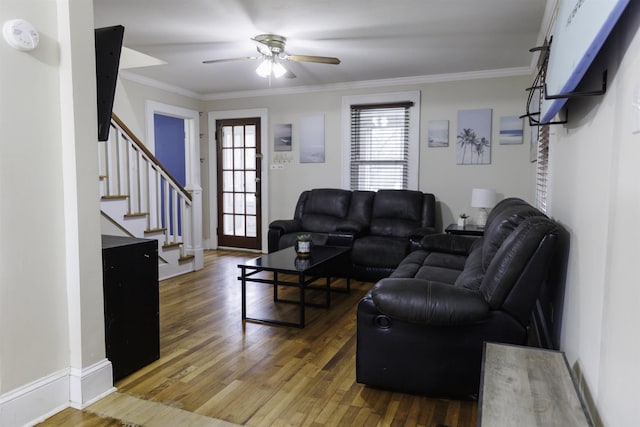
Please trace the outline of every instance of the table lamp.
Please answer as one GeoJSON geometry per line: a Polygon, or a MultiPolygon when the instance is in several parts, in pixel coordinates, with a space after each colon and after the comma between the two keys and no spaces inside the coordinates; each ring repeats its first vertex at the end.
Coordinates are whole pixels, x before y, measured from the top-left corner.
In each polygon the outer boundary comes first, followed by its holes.
{"type": "Polygon", "coordinates": [[[471,207],[479,208],[479,211],[476,224],[478,227],[482,228],[485,226],[489,210],[495,205],[496,201],[496,192],[494,189],[474,188],[472,191],[471,207]]]}

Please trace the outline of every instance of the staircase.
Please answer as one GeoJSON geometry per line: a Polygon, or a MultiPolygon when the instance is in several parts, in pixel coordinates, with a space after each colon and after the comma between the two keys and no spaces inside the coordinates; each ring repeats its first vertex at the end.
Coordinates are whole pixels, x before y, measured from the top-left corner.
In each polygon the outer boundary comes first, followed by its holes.
{"type": "Polygon", "coordinates": [[[202,226],[197,224],[201,219],[201,206],[193,200],[192,194],[180,185],[177,181],[115,114],[112,117],[109,139],[100,143],[99,153],[101,224],[102,234],[126,236],[158,240],[159,278],[164,279],[182,274],[202,268],[202,260],[201,236],[194,236],[194,230],[200,230],[202,226]]]}

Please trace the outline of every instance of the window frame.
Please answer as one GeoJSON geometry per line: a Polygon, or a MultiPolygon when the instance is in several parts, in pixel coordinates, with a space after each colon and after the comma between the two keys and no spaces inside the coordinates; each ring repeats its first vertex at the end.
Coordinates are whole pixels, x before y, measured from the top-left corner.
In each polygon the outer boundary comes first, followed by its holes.
{"type": "Polygon", "coordinates": [[[398,92],[377,94],[357,95],[344,96],[342,99],[342,163],[341,184],[343,189],[350,189],[351,143],[351,105],[376,104],[385,104],[403,102],[413,102],[413,106],[409,110],[409,135],[408,158],[408,174],[407,189],[414,190],[418,190],[419,183],[420,133],[420,91],[409,91],[405,92],[398,92]]]}

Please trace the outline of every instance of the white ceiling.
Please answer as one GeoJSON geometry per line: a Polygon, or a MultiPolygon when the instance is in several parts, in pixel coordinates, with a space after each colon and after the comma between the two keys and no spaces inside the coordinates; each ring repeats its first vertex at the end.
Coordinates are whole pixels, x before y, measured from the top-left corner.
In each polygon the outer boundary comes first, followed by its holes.
{"type": "Polygon", "coordinates": [[[527,49],[536,46],[547,0],[191,0],[94,0],[95,28],[120,24],[125,27],[124,45],[162,60],[168,64],[131,69],[129,73],[179,88],[201,96],[229,92],[267,89],[270,83],[254,73],[260,61],[250,60],[202,65],[203,60],[257,55],[256,47],[250,38],[263,33],[273,33],[287,37],[286,53],[338,57],[343,62],[339,65],[285,62],[298,78],[272,80],[271,88],[287,88],[295,86],[308,86],[498,70],[516,73],[532,66],[532,55],[527,49]]]}

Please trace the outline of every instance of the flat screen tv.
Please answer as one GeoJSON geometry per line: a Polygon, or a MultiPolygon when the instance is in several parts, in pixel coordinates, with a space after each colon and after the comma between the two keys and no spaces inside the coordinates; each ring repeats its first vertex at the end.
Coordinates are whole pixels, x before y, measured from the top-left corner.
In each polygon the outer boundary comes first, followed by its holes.
{"type": "Polygon", "coordinates": [[[113,105],[114,99],[124,32],[124,27],[119,25],[115,26],[95,29],[96,82],[97,88],[97,109],[98,131],[98,141],[104,141],[108,140],[113,105]]]}
{"type": "MultiPolygon", "coordinates": [[[[589,67],[630,0],[560,0],[558,11],[554,28],[546,77],[547,95],[556,95],[569,93],[575,89],[589,67]]],[[[546,99],[542,101],[540,123],[549,123],[566,103],[566,97],[557,99],[546,99]]]]}

